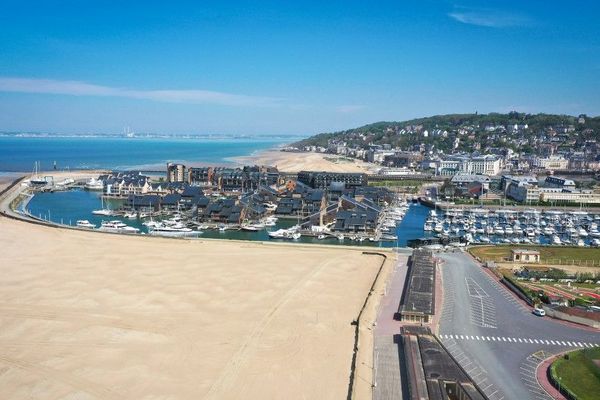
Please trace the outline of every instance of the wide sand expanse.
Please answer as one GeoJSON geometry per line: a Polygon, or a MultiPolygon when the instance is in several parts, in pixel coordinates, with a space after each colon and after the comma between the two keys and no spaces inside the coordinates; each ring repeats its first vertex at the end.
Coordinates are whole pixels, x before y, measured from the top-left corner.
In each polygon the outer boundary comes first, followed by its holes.
{"type": "Polygon", "coordinates": [[[343,399],[347,394],[354,339],[352,320],[356,318],[382,261],[381,257],[349,249],[216,241],[186,241],[112,235],[52,228],[0,218],[0,398],[12,399],[343,399]]]}
{"type": "Polygon", "coordinates": [[[381,167],[360,160],[350,159],[334,155],[320,153],[304,152],[286,152],[271,150],[257,153],[256,155],[239,157],[232,158],[235,162],[241,165],[254,165],[252,164],[275,166],[281,171],[288,172],[297,172],[301,170],[323,171],[336,172],[368,172],[381,167]]]}

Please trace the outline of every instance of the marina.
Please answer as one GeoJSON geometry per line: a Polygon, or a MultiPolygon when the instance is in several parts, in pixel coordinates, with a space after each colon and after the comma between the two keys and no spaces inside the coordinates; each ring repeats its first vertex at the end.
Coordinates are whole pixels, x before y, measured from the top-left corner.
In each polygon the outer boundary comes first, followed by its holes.
{"type": "MultiPolygon", "coordinates": [[[[431,204],[420,204],[398,198],[386,206],[377,206],[373,203],[359,202],[347,195],[340,196],[335,210],[333,201],[324,209],[317,204],[323,200],[321,191],[299,185],[293,192],[303,195],[302,209],[293,202],[297,197],[273,197],[259,206],[263,211],[259,214],[242,214],[242,207],[221,192],[208,192],[207,204],[201,205],[202,187],[182,186],[181,193],[155,197],[161,201],[162,207],[152,206],[153,196],[121,195],[106,195],[106,189],[99,191],[101,180],[92,178],[85,181],[70,181],[59,185],[55,183],[37,184],[29,182],[31,193],[20,210],[33,218],[83,229],[104,232],[147,235],[180,238],[204,238],[261,241],[282,241],[378,247],[408,246],[417,241],[442,243],[547,245],[589,247],[600,247],[600,213],[593,210],[560,209],[523,209],[445,206],[430,208],[431,204]],[[349,202],[354,209],[346,210],[338,206],[349,202]],[[180,207],[191,202],[197,202],[191,207],[180,207]],[[310,202],[313,197],[317,206],[312,208],[310,202]],[[362,220],[356,211],[364,210],[362,220]]],[[[248,202],[262,190],[258,186],[253,193],[234,195],[248,202]]]]}
{"type": "Polygon", "coordinates": [[[409,239],[417,237],[428,237],[433,235],[423,231],[423,226],[429,212],[428,208],[416,203],[409,203],[397,209],[391,209],[381,216],[381,230],[377,241],[374,236],[359,233],[345,234],[307,229],[299,227],[297,218],[271,216],[252,223],[237,224],[186,222],[186,212],[169,211],[150,213],[134,213],[122,211],[123,199],[103,199],[101,192],[86,190],[76,187],[69,190],[54,192],[37,192],[23,204],[22,211],[37,219],[87,230],[97,230],[103,232],[135,234],[172,237],[226,239],[260,241],[291,241],[299,243],[312,243],[377,247],[406,246],[409,239]]]}
{"type": "Polygon", "coordinates": [[[465,242],[473,244],[525,244],[566,245],[584,247],[600,247],[600,212],[577,210],[570,210],[566,211],[555,209],[540,210],[536,209],[523,209],[519,210],[506,208],[492,210],[485,208],[448,208],[444,210],[431,209],[424,225],[424,231],[431,233],[440,238],[457,236],[464,238],[465,242]]]}

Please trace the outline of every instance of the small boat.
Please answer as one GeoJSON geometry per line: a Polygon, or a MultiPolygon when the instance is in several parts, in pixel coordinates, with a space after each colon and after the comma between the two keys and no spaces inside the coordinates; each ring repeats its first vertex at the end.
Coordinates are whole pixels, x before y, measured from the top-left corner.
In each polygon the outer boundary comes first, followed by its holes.
{"type": "Polygon", "coordinates": [[[77,220],[76,222],[76,226],[81,228],[85,228],[92,229],[96,227],[95,225],[91,223],[87,220],[77,220]]]}
{"type": "Polygon", "coordinates": [[[149,234],[152,235],[171,237],[190,237],[197,236],[203,232],[193,230],[189,228],[182,226],[183,225],[177,226],[172,226],[160,225],[149,230],[149,234]]]}
{"type": "Polygon", "coordinates": [[[98,229],[98,230],[107,232],[124,233],[135,233],[140,232],[138,228],[131,227],[118,220],[114,220],[112,221],[103,221],[98,229]]]}
{"type": "Polygon", "coordinates": [[[553,235],[552,238],[552,244],[554,245],[558,245],[562,244],[561,240],[557,235],[553,235]]]}
{"type": "Polygon", "coordinates": [[[131,219],[135,219],[137,218],[137,214],[134,212],[129,212],[131,213],[126,213],[124,214],[124,218],[131,219]]]}
{"type": "Polygon", "coordinates": [[[288,232],[284,229],[279,229],[274,231],[268,232],[268,236],[272,238],[284,238],[285,231],[286,232],[288,232]]]}
{"type": "Polygon", "coordinates": [[[95,215],[110,216],[114,215],[114,212],[111,210],[107,208],[104,208],[103,198],[101,196],[101,209],[97,210],[93,210],[92,213],[93,214],[95,215]]]}
{"type": "Polygon", "coordinates": [[[92,214],[97,215],[107,216],[111,216],[114,214],[112,210],[108,209],[101,209],[97,210],[93,210],[92,213],[92,214]]]}
{"type": "Polygon", "coordinates": [[[326,235],[322,234],[319,234],[317,237],[318,240],[322,240],[326,238],[326,235]]]}
{"type": "Polygon", "coordinates": [[[380,240],[385,241],[394,241],[398,240],[398,237],[395,235],[382,235],[380,240]]]}
{"type": "Polygon", "coordinates": [[[245,225],[241,225],[240,229],[244,231],[256,232],[259,231],[259,228],[253,225],[247,224],[245,225]]]}

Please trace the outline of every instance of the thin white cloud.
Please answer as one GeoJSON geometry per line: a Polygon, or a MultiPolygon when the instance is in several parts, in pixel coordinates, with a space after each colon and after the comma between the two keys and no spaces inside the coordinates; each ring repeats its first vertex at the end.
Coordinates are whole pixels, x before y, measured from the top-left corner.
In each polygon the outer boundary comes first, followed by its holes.
{"type": "Polygon", "coordinates": [[[336,107],[336,111],[342,113],[353,113],[364,109],[366,107],[363,105],[343,105],[336,107]]]}
{"type": "Polygon", "coordinates": [[[209,104],[232,106],[252,106],[259,107],[280,105],[281,99],[276,98],[244,95],[204,90],[139,90],[115,87],[102,86],[79,81],[67,81],[43,79],[0,77],[0,91],[8,92],[50,94],[81,96],[119,97],[149,100],[163,102],[209,104]]]}
{"type": "Polygon", "coordinates": [[[460,8],[448,14],[449,17],[461,23],[479,26],[496,28],[500,28],[522,26],[526,26],[531,25],[533,21],[529,17],[522,15],[498,10],[484,9],[472,9],[460,8]]]}

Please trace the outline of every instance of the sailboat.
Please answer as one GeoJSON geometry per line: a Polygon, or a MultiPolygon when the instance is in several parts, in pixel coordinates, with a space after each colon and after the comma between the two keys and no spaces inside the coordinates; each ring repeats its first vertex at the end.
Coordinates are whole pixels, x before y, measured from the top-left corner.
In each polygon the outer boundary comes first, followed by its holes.
{"type": "Polygon", "coordinates": [[[33,185],[46,185],[48,182],[43,178],[39,176],[39,163],[37,160],[34,164],[34,173],[32,177],[29,182],[33,185]]]}
{"type": "Polygon", "coordinates": [[[105,209],[104,207],[103,198],[101,195],[101,200],[102,208],[98,210],[94,210],[93,209],[92,214],[97,215],[109,216],[113,215],[113,211],[107,208],[105,209]]]}

